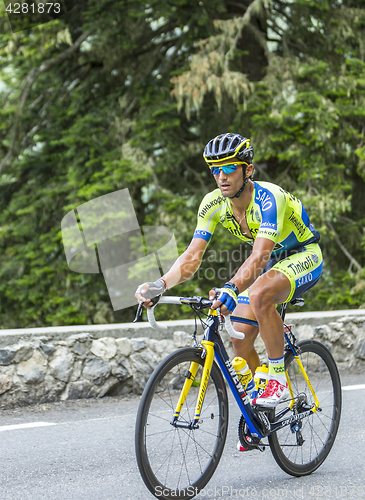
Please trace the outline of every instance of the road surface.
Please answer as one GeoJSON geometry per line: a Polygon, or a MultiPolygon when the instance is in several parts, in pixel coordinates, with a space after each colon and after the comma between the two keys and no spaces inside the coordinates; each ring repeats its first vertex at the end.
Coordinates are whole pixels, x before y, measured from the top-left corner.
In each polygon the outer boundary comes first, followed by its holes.
{"type": "MultiPolygon", "coordinates": [[[[137,468],[134,449],[134,427],[139,398],[135,396],[123,398],[107,398],[100,400],[87,400],[38,405],[17,409],[1,411],[0,428],[0,465],[1,469],[0,498],[5,500],[115,500],[146,500],[154,498],[145,487],[137,468]]],[[[256,450],[248,453],[236,452],[238,413],[235,403],[231,401],[229,430],[224,453],[217,471],[205,489],[195,498],[224,499],[305,499],[365,499],[365,375],[342,377],[343,393],[342,418],[338,435],[332,451],[322,466],[313,475],[295,479],[287,475],[279,468],[268,449],[263,453],[256,450]]]]}

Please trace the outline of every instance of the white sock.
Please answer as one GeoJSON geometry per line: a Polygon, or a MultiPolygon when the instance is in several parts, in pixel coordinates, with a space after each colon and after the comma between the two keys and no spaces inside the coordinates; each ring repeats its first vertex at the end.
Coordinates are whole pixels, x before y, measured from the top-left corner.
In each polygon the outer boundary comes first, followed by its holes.
{"type": "Polygon", "coordinates": [[[284,355],[283,357],[274,359],[269,359],[269,379],[277,380],[280,384],[285,385],[287,385],[286,376],[285,376],[284,355]]]}

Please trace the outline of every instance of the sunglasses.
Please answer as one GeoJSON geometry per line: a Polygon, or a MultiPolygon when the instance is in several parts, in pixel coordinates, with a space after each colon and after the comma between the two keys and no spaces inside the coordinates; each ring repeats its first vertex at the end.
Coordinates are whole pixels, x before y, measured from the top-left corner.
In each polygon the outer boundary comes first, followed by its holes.
{"type": "Polygon", "coordinates": [[[214,175],[219,175],[220,171],[221,169],[225,175],[233,172],[237,170],[237,166],[242,164],[248,166],[248,163],[244,162],[237,162],[233,164],[228,164],[220,166],[210,166],[211,173],[214,175]]]}

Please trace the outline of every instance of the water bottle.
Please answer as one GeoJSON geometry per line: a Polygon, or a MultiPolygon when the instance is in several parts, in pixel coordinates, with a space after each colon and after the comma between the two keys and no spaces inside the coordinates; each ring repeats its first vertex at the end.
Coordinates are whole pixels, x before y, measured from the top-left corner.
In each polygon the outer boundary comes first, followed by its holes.
{"type": "Polygon", "coordinates": [[[267,385],[269,368],[266,364],[263,364],[257,368],[254,376],[255,388],[255,397],[260,397],[261,395],[264,391],[267,385]]]}
{"type": "Polygon", "coordinates": [[[233,366],[246,392],[250,395],[255,388],[255,384],[252,375],[252,373],[246,361],[241,357],[235,357],[232,362],[232,366],[233,366]]]}

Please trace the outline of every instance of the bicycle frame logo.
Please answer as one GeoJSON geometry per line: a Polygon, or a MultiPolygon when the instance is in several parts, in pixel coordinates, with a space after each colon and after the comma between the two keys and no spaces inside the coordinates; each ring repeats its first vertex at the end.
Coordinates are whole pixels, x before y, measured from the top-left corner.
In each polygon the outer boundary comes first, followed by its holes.
{"type": "Polygon", "coordinates": [[[61,228],[64,248],[68,265],[72,271],[80,273],[102,273],[104,277],[111,302],[114,310],[120,310],[137,304],[134,294],[138,285],[147,281],[154,281],[160,278],[162,273],[166,273],[178,257],[177,247],[174,235],[169,229],[163,226],[152,226],[140,228],[128,189],[123,189],[94,199],[79,206],[65,215],[61,222],[61,228]]]}
{"type": "Polygon", "coordinates": [[[238,376],[229,359],[225,360],[225,364],[232,378],[235,383],[237,389],[240,394],[241,398],[244,399],[246,395],[246,393],[244,389],[243,388],[238,376]]]}

